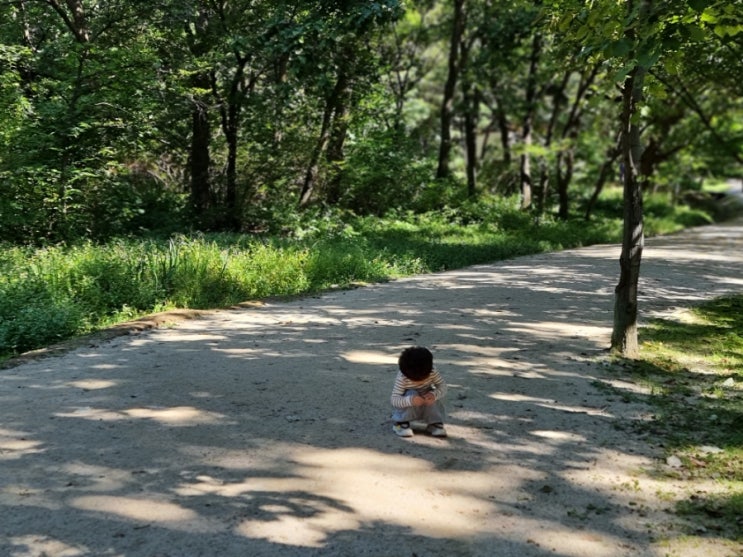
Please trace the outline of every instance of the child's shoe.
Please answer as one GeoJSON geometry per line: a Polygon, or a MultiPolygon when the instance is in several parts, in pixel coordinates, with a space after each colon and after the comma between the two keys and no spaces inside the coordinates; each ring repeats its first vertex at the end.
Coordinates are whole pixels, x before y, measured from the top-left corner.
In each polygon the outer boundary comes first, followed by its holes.
{"type": "Polygon", "coordinates": [[[414,433],[408,422],[398,422],[393,425],[393,432],[400,437],[413,437],[414,433]]]}
{"type": "Polygon", "coordinates": [[[447,437],[447,433],[442,423],[436,423],[434,424],[429,424],[426,430],[428,434],[434,437],[443,438],[447,437]]]}

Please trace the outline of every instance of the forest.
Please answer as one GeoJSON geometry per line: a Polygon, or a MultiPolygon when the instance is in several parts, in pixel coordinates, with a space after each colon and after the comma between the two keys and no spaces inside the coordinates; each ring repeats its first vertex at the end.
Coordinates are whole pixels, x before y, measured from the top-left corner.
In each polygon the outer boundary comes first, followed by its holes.
{"type": "Polygon", "coordinates": [[[614,217],[624,221],[622,273],[640,254],[644,199],[659,194],[670,207],[699,202],[703,183],[740,176],[743,151],[743,11],[740,0],[534,0],[378,0],[232,0],[12,0],[0,2],[0,242],[9,249],[103,243],[124,238],[170,238],[173,234],[234,233],[260,239],[307,235],[309,230],[337,230],[355,219],[420,219],[424,214],[463,224],[476,221],[502,228],[523,217],[528,223],[572,223],[580,229],[614,217]],[[612,187],[623,193],[604,197],[612,187]]]}

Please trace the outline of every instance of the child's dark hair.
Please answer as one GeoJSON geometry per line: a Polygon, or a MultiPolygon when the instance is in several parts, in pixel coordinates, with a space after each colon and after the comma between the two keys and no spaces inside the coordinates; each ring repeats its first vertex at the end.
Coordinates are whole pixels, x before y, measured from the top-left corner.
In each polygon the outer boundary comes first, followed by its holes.
{"type": "Polygon", "coordinates": [[[404,349],[399,358],[398,363],[400,370],[406,377],[414,381],[419,381],[428,377],[431,373],[433,369],[433,355],[426,347],[415,346],[404,349]]]}

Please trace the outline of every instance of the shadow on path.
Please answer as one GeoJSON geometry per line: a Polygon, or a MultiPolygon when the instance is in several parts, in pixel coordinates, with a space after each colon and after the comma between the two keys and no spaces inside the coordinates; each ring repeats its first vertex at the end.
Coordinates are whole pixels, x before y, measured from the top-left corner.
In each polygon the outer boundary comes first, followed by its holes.
{"type": "MultiPolygon", "coordinates": [[[[602,365],[609,339],[619,250],[613,245],[528,257],[257,308],[218,312],[173,328],[148,331],[0,371],[0,555],[245,556],[303,555],[445,556],[661,556],[664,541],[684,533],[657,494],[664,487],[642,474],[662,452],[616,427],[621,420],[645,419],[645,406],[609,397],[596,384],[612,381],[602,365]],[[398,351],[411,344],[429,345],[449,385],[449,440],[439,440],[420,435],[407,442],[390,433],[389,401],[398,351]]],[[[642,266],[640,313],[657,316],[717,295],[743,291],[743,227],[739,221],[648,241],[642,266]]]]}

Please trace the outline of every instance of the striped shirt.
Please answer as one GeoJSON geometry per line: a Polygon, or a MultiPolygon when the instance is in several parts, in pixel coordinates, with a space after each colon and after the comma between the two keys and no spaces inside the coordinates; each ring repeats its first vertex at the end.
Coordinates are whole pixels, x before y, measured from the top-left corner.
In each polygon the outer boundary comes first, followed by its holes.
{"type": "Polygon", "coordinates": [[[447,392],[447,385],[438,371],[434,369],[429,376],[420,381],[414,381],[405,376],[401,371],[398,371],[392,392],[391,399],[391,403],[394,408],[401,409],[408,408],[413,406],[412,401],[414,395],[409,394],[405,397],[405,392],[409,390],[414,390],[422,395],[429,391],[433,390],[437,400],[443,399],[447,392]]]}

